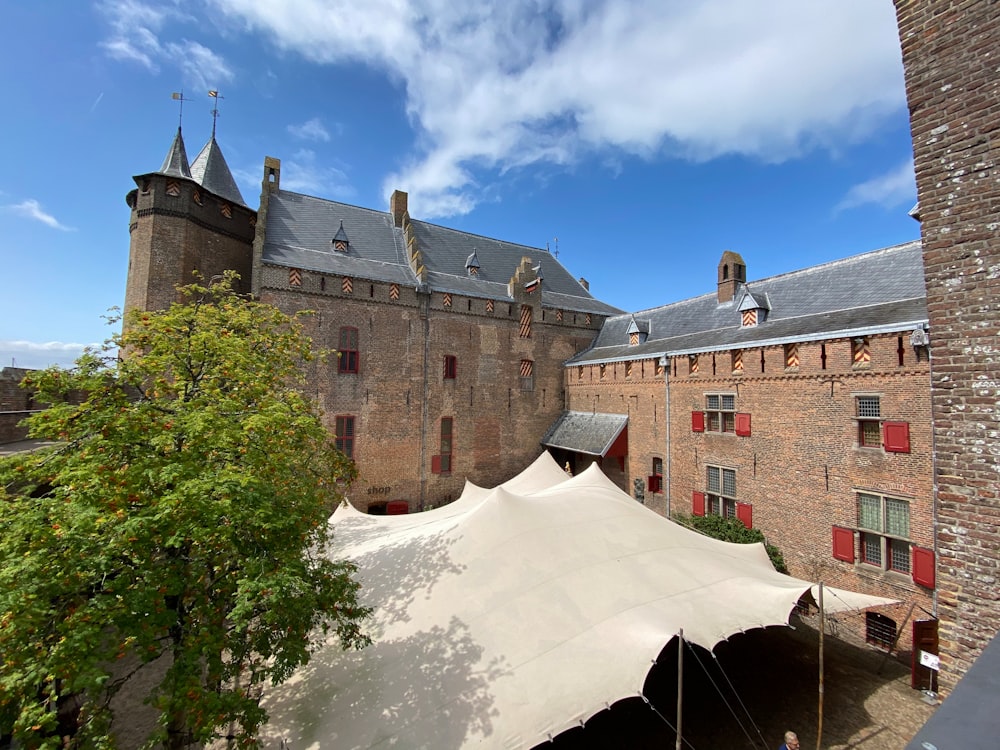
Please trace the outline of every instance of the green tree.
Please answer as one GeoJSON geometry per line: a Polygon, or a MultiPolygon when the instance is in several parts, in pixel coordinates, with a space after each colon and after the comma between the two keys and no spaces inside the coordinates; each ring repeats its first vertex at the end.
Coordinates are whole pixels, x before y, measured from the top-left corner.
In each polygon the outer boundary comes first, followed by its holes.
{"type": "Polygon", "coordinates": [[[757,529],[747,528],[740,519],[724,517],[712,514],[702,516],[692,516],[678,515],[672,519],[712,538],[728,542],[749,544],[756,543],[763,543],[772,564],[778,572],[787,574],[787,569],[781,552],[776,546],[768,543],[762,532],[757,529]]]}
{"type": "Polygon", "coordinates": [[[148,743],[175,748],[232,733],[246,747],[267,717],[258,700],[265,682],[280,683],[307,660],[317,637],[334,630],[345,648],[366,646],[362,625],[370,611],[359,605],[353,565],[328,558],[328,517],[354,473],[353,463],[335,449],[314,405],[301,393],[302,364],[315,356],[298,321],[267,305],[238,297],[230,275],[220,285],[185,287],[183,301],[162,312],[133,312],[101,350],[84,354],[72,370],[47,369],[26,383],[49,408],[29,418],[30,436],[56,442],[51,448],[0,461],[0,735],[12,732],[26,747],[58,747],[68,731],[74,747],[112,747],[110,697],[133,684],[138,671],[156,669],[155,687],[147,698],[161,718],[148,743]],[[73,700],[83,705],[70,728],[60,725],[56,709],[73,700]]]}

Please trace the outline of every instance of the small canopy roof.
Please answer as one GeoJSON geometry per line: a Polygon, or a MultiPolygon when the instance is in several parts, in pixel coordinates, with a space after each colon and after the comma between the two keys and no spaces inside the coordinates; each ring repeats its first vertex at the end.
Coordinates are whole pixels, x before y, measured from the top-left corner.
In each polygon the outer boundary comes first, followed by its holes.
{"type": "MultiPolygon", "coordinates": [[[[268,690],[263,702],[271,717],[263,733],[270,747],[283,740],[294,748],[432,748],[439,750],[466,748],[530,748],[585,720],[617,700],[639,694],[652,662],[682,628],[686,639],[709,649],[736,632],[787,623],[793,607],[812,584],[775,572],[762,545],[738,545],[710,539],[661,517],[629,498],[594,465],[576,477],[568,477],[546,452],[525,472],[491,491],[468,483],[460,499],[446,507],[408,516],[367,516],[346,505],[333,515],[338,555],[356,560],[365,603],[375,608],[371,646],[359,652],[343,652],[333,638],[285,684],[268,690]]],[[[891,602],[864,596],[851,602],[851,608],[891,602]]],[[[838,609],[838,591],[825,588],[827,610],[838,609]]]]}
{"type": "Polygon", "coordinates": [[[605,456],[629,422],[626,415],[569,411],[565,411],[556,420],[542,439],[541,444],[546,447],[564,449],[595,456],[605,456]]]}

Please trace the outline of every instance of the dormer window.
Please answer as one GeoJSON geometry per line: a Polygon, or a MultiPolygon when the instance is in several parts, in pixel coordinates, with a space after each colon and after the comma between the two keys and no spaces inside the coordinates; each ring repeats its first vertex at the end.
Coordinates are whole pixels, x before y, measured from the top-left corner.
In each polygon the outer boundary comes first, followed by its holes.
{"type": "Polygon", "coordinates": [[[480,265],[476,251],[474,250],[471,255],[467,258],[466,265],[467,274],[471,277],[477,277],[479,273],[480,265]]]}
{"type": "Polygon", "coordinates": [[[630,322],[627,332],[629,337],[629,345],[634,346],[645,343],[648,338],[650,327],[649,321],[638,321],[633,317],[630,322]]]}
{"type": "Polygon", "coordinates": [[[335,251],[342,253],[347,253],[349,248],[349,240],[343,225],[343,221],[341,221],[338,231],[331,242],[335,251]]]}
{"type": "Polygon", "coordinates": [[[745,328],[757,326],[765,321],[770,307],[765,294],[756,296],[746,289],[738,307],[741,317],[741,325],[745,328]]]}

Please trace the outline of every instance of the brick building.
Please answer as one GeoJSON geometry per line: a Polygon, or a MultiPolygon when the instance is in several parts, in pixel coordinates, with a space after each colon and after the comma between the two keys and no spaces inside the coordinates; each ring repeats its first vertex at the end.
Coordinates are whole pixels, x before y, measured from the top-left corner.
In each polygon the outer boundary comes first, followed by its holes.
{"type": "Polygon", "coordinates": [[[567,410],[543,438],[560,461],[577,470],[598,459],[607,474],[649,506],[666,515],[713,513],[738,518],[780,548],[793,575],[853,590],[899,599],[902,605],[869,615],[865,630],[868,639],[883,644],[901,631],[900,646],[908,649],[910,605],[915,619],[933,616],[934,542],[927,316],[919,242],[913,242],[750,283],[744,258],[727,250],[717,267],[716,292],[657,308],[608,318],[593,346],[570,360],[566,367],[567,410]]]}
{"type": "Polygon", "coordinates": [[[937,514],[938,586],[942,686],[952,686],[1000,629],[1000,588],[997,583],[1000,560],[1000,397],[998,336],[1000,325],[1000,174],[1000,88],[996,59],[1000,46],[1000,14],[995,2],[940,2],[936,0],[895,0],[913,137],[931,339],[931,385],[937,514]]]}
{"type": "Polygon", "coordinates": [[[27,436],[27,428],[21,425],[21,421],[39,408],[34,401],[31,391],[20,387],[21,380],[32,371],[24,368],[10,367],[3,367],[0,371],[0,445],[17,441],[24,440],[27,436]]]}
{"type": "Polygon", "coordinates": [[[266,158],[259,209],[247,208],[213,136],[190,166],[179,129],[160,170],[135,177],[137,188],[129,193],[131,238],[125,309],[162,309],[175,299],[174,286],[189,282],[195,269],[207,279],[229,268],[239,271],[245,290],[289,313],[307,309],[316,312],[307,322],[315,344],[338,354],[310,366],[309,385],[339,448],[356,460],[360,476],[349,492],[353,503],[372,512],[398,512],[436,505],[457,497],[467,479],[491,487],[520,471],[542,451],[537,439],[564,408],[562,363],[590,343],[606,317],[621,311],[598,300],[547,251],[449,229],[410,218],[406,193],[394,192],[388,212],[357,207],[282,190],[280,161],[266,158]]]}

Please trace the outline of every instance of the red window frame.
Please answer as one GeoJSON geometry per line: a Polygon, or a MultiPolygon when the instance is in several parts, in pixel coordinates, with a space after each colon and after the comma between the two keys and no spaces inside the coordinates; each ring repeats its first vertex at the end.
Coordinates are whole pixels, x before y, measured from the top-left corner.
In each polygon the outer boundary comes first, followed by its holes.
{"type": "Polygon", "coordinates": [[[339,332],[338,363],[338,372],[344,374],[358,374],[359,368],[358,329],[353,327],[341,327],[339,332]]]}
{"type": "Polygon", "coordinates": [[[349,458],[353,459],[355,436],[355,417],[351,415],[339,415],[335,417],[335,448],[349,458]]]}

